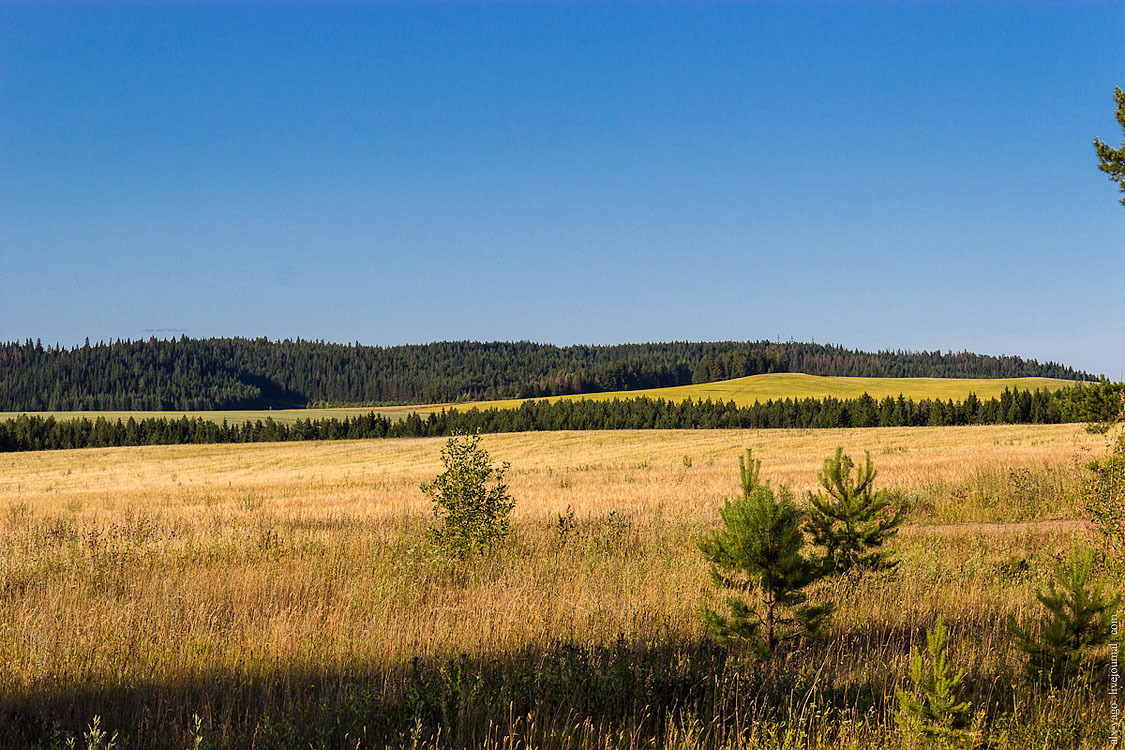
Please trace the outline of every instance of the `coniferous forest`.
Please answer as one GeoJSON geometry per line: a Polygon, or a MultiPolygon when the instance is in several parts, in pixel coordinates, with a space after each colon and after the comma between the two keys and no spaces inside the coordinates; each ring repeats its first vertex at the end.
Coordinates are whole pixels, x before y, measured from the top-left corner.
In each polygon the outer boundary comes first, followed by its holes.
{"type": "Polygon", "coordinates": [[[445,342],[385,347],[305,341],[232,338],[184,339],[90,343],[69,349],[34,341],[0,343],[0,411],[133,410],[201,410],[287,408],[310,405],[447,403],[502,398],[526,398],[683,385],[768,373],[797,372],[823,376],[992,378],[1031,377],[1094,380],[1092,375],[1056,363],[971,353],[888,351],[872,353],[813,343],[756,341],[682,342],[563,347],[529,342],[445,342]]]}

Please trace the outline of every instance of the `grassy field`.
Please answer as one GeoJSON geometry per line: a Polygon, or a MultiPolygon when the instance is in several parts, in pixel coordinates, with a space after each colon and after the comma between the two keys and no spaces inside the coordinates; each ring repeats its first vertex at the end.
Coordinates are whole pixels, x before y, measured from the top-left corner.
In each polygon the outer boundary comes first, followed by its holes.
{"type": "MultiPolygon", "coordinates": [[[[643,396],[679,402],[687,398],[727,402],[733,400],[739,407],[770,400],[835,397],[842,399],[858,398],[866,393],[878,400],[888,396],[897,398],[900,394],[915,400],[934,399],[961,401],[972,392],[982,399],[997,397],[1007,388],[1026,390],[1041,388],[1051,390],[1073,386],[1075,382],[1048,378],[1011,378],[989,379],[828,377],[794,373],[773,373],[703,384],[618,392],[596,393],[554,397],[549,400],[604,400],[643,396]]],[[[474,403],[466,406],[514,408],[524,402],[520,398],[474,403]]]]}
{"type": "Polygon", "coordinates": [[[1096,748],[1106,743],[1103,685],[1091,683],[1049,693],[1023,680],[1018,654],[1007,645],[1004,617],[1032,613],[1049,561],[1083,534],[1076,466],[1105,443],[1074,424],[906,429],[532,433],[485,436],[482,443],[498,461],[510,461],[515,533],[508,547],[467,563],[444,557],[423,536],[431,508],[417,486],[440,471],[441,439],[100,449],[0,455],[0,723],[11,746],[63,747],[96,717],[127,747],[335,747],[630,747],[723,748],[900,747],[889,697],[908,674],[908,654],[940,613],[950,625],[953,659],[966,673],[968,695],[983,712],[996,747],[1096,748]],[[855,453],[869,448],[881,477],[910,512],[898,545],[904,564],[897,575],[823,585],[814,595],[839,603],[827,640],[798,648],[784,662],[784,680],[767,684],[754,666],[706,639],[696,609],[712,590],[695,540],[716,522],[721,501],[737,492],[737,456],[748,445],[763,459],[763,478],[811,490],[822,461],[838,444],[855,453]],[[575,525],[559,527],[569,506],[575,525]]]}

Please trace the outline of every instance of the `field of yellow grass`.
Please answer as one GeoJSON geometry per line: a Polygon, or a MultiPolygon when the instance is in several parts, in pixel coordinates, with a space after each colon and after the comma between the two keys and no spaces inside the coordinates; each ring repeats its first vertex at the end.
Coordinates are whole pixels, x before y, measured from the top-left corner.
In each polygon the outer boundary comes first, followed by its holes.
{"type": "MultiPolygon", "coordinates": [[[[617,398],[645,397],[679,402],[685,399],[734,402],[741,407],[774,400],[835,397],[841,399],[855,399],[866,393],[877,400],[887,397],[897,398],[900,394],[913,400],[930,399],[961,401],[973,392],[981,399],[997,398],[1006,388],[1025,390],[1046,389],[1051,391],[1074,386],[1074,381],[1045,378],[1002,378],[990,379],[829,377],[795,373],[772,373],[704,384],[554,397],[548,400],[611,400],[617,398]]],[[[524,401],[520,399],[468,403],[459,408],[479,407],[516,408],[524,401]]],[[[439,407],[426,407],[421,411],[431,411],[439,407]]]]}
{"type": "MultiPolygon", "coordinates": [[[[441,439],[89,449],[0,455],[0,723],[19,720],[21,737],[78,736],[95,715],[130,747],[184,747],[197,735],[216,747],[506,746],[511,747],[889,747],[896,743],[890,696],[907,673],[909,649],[940,613],[951,623],[955,658],[966,667],[977,701],[997,701],[996,711],[1016,727],[1004,747],[1024,747],[1093,705],[1090,691],[1070,691],[1045,708],[1042,695],[1012,693],[1018,659],[1006,645],[1003,616],[1032,612],[1047,561],[1082,533],[1075,466],[1105,444],[1076,425],[831,430],[566,432],[489,435],[481,440],[495,460],[510,462],[509,482],[515,501],[513,540],[502,552],[465,564],[443,557],[424,540],[431,507],[417,486],[440,471],[441,439]],[[839,444],[855,455],[870,450],[884,485],[908,508],[910,529],[900,537],[902,574],[857,585],[831,584],[819,591],[840,605],[826,643],[796,653],[788,668],[824,717],[799,743],[760,735],[770,721],[807,722],[779,703],[760,702],[740,720],[705,717],[737,717],[744,667],[719,667],[726,656],[706,645],[696,607],[711,589],[695,540],[715,523],[722,500],[737,493],[737,456],[748,446],[763,460],[762,478],[812,490],[822,461],[839,444]],[[573,526],[559,524],[568,507],[574,514],[573,526]]],[[[1103,736],[1095,733],[1064,746],[1094,748],[1103,736]]]]}
{"type": "MultiPolygon", "coordinates": [[[[514,433],[483,436],[482,443],[497,461],[508,461],[513,467],[509,476],[518,517],[548,518],[570,505],[579,514],[663,512],[677,516],[712,516],[720,501],[737,490],[737,456],[748,446],[764,461],[764,477],[801,491],[813,489],[823,459],[838,445],[858,455],[870,450],[886,486],[911,486],[922,482],[957,481],[978,470],[1070,465],[1105,439],[1087,434],[1079,424],[816,430],[601,431],[514,433]]],[[[309,516],[340,514],[369,518],[425,512],[427,502],[417,486],[441,470],[439,452],[445,438],[229,445],[184,445],[0,454],[0,503],[27,502],[39,513],[81,507],[75,514],[95,518],[126,512],[159,510],[180,515],[235,506],[249,496],[272,511],[309,516]]]]}

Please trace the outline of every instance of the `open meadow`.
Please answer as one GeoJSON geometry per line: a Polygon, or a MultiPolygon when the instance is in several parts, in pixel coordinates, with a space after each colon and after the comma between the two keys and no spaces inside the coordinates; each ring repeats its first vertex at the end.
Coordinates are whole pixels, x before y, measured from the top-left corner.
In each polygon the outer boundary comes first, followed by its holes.
{"type": "Polygon", "coordinates": [[[0,746],[65,747],[67,737],[82,738],[95,716],[121,747],[793,747],[902,747],[894,722],[894,689],[909,677],[909,653],[940,614],[949,626],[953,662],[965,671],[968,694],[995,747],[1096,748],[1106,743],[1105,688],[1095,680],[1050,693],[1023,678],[1020,654],[1008,645],[1005,617],[1032,615],[1050,562],[1083,535],[1080,464],[1104,449],[1105,440],[1077,424],[832,430],[555,432],[488,435],[481,442],[495,460],[511,463],[507,479],[515,502],[512,540],[489,554],[464,560],[445,555],[424,537],[432,509],[418,485],[440,472],[442,439],[163,446],[0,454],[0,725],[9,729],[0,746]],[[907,510],[906,526],[895,541],[903,564],[893,573],[819,584],[813,597],[837,602],[825,640],[804,643],[787,654],[777,677],[767,681],[755,664],[706,637],[697,607],[715,596],[696,540],[716,525],[723,500],[738,494],[738,455],[749,446],[762,461],[762,478],[803,491],[817,488],[817,471],[838,445],[857,457],[870,450],[879,480],[907,510]]]}
{"type": "Polygon", "coordinates": [[[1125,215],[1125,2],[501,2],[0,1],[0,680],[0,750],[1125,750],[1121,617],[1125,614],[1125,349],[1122,345],[1125,215]]]}
{"type": "MultiPolygon", "coordinates": [[[[550,397],[549,401],[606,400],[643,397],[679,402],[685,399],[724,402],[732,401],[738,406],[748,406],[773,400],[822,398],[831,397],[843,400],[859,398],[866,393],[878,401],[886,397],[896,398],[900,395],[915,400],[925,399],[961,402],[971,393],[984,400],[1000,396],[1005,389],[1035,390],[1042,389],[1052,391],[1075,386],[1075,381],[1038,377],[1002,378],[955,378],[921,377],[907,378],[820,376],[801,373],[768,373],[721,381],[669,387],[569,395],[550,397]]],[[[516,408],[527,399],[507,399],[463,404],[457,408],[516,408]]],[[[419,411],[433,411],[440,406],[418,407],[419,411]]]]}

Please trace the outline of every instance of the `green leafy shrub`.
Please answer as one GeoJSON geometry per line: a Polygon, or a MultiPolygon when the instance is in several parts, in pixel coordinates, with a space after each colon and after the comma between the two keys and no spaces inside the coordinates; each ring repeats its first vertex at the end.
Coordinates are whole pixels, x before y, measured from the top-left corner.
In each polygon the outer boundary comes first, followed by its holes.
{"type": "Polygon", "coordinates": [[[565,544],[574,533],[576,525],[575,514],[571,505],[568,504],[564,513],[557,514],[555,529],[559,543],[565,544]]]}
{"type": "Polygon", "coordinates": [[[441,524],[429,532],[441,545],[461,553],[490,547],[507,536],[511,530],[509,516],[514,504],[503,478],[509,466],[506,462],[498,468],[493,466],[488,452],[479,446],[480,435],[450,437],[442,451],[442,460],[446,470],[434,479],[421,485],[422,491],[433,500],[435,516],[441,524]]]}
{"type": "MultiPolygon", "coordinates": [[[[1116,435],[1111,438],[1109,454],[1105,459],[1092,461],[1087,464],[1090,474],[1086,482],[1084,504],[1087,516],[1098,533],[1096,540],[1103,564],[1121,574],[1125,555],[1125,429],[1120,428],[1121,420],[1119,415],[1116,435]]],[[[1122,408],[1125,412],[1125,394],[1123,394],[1122,408]]]]}
{"type": "Polygon", "coordinates": [[[1034,678],[1060,688],[1075,677],[1096,649],[1111,642],[1111,617],[1115,607],[1121,602],[1120,596],[1109,598],[1101,585],[1092,581],[1093,556],[1090,551],[1075,548],[1067,565],[1055,564],[1047,590],[1038,592],[1037,599],[1048,610],[1037,635],[1029,627],[1022,627],[1013,620],[1008,625],[1014,645],[1028,656],[1027,671],[1034,678]]]}

